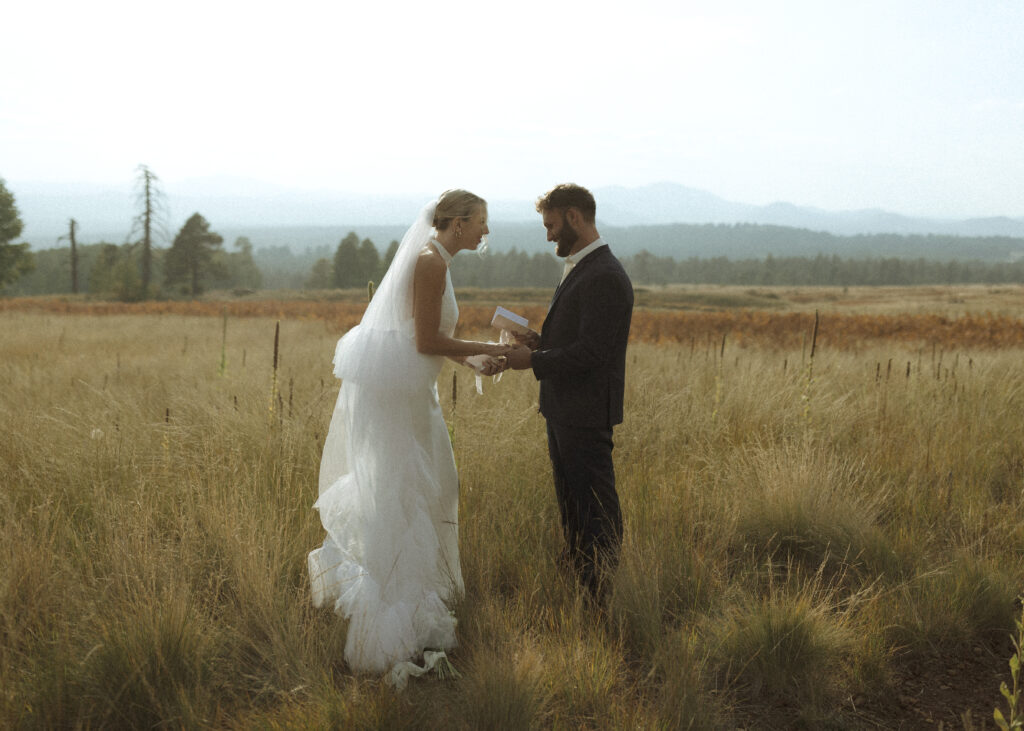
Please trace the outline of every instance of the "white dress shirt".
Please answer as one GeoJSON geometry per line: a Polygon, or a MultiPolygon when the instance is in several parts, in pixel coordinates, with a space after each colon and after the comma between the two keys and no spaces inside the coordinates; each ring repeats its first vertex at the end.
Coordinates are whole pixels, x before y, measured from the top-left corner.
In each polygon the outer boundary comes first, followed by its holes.
{"type": "Polygon", "coordinates": [[[565,280],[572,268],[587,256],[597,249],[606,244],[600,236],[597,239],[578,252],[565,257],[565,263],[560,284],[565,280]]]}

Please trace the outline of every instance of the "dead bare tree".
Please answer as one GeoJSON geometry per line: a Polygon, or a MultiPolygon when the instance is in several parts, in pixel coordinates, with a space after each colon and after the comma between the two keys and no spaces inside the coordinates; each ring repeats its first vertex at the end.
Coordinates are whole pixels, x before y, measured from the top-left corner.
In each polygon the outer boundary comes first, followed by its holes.
{"type": "Polygon", "coordinates": [[[69,223],[69,236],[70,248],[71,270],[71,276],[72,294],[78,294],[78,256],[76,244],[76,236],[77,222],[72,218],[69,223]]]}
{"type": "Polygon", "coordinates": [[[69,232],[67,236],[61,236],[57,238],[58,243],[66,238],[70,243],[71,293],[78,294],[78,258],[76,237],[76,233],[78,225],[73,217],[69,221],[69,232]]]}
{"type": "Polygon", "coordinates": [[[134,242],[141,247],[141,295],[144,300],[149,297],[152,272],[152,250],[155,236],[163,227],[163,223],[166,212],[166,203],[164,195],[159,186],[159,178],[144,164],[138,166],[137,187],[137,203],[142,209],[133,222],[131,238],[137,235],[141,237],[134,242]]]}

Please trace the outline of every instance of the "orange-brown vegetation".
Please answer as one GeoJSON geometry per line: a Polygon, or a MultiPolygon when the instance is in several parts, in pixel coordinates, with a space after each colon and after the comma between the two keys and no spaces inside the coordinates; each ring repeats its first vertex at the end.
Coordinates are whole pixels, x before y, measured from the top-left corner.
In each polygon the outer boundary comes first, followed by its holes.
{"type": "MultiPolygon", "coordinates": [[[[856,350],[869,344],[890,341],[931,345],[946,349],[961,348],[1002,348],[1024,345],[1024,321],[1010,316],[986,314],[978,315],[967,314],[956,317],[932,314],[844,314],[828,313],[820,317],[818,346],[844,350],[856,350]]],[[[635,314],[631,334],[639,342],[702,344],[727,338],[730,344],[743,346],[752,345],[785,348],[798,347],[808,340],[813,329],[814,315],[809,313],[787,313],[742,310],[725,312],[641,311],[635,314]]]]}
{"type": "MultiPolygon", "coordinates": [[[[821,315],[818,346],[851,351],[872,344],[894,342],[931,346],[946,349],[964,348],[989,349],[1024,346],[1024,320],[1013,315],[970,312],[955,314],[923,313],[868,313],[826,312],[821,315]]],[[[730,346],[749,346],[795,348],[807,343],[813,328],[814,313],[749,309],[702,311],[639,307],[634,314],[631,336],[633,342],[688,344],[692,347],[706,347],[725,338],[730,346]]],[[[214,300],[125,303],[49,298],[0,298],[0,311],[41,311],[59,314],[162,314],[195,316],[266,317],[296,320],[321,320],[343,331],[358,323],[365,308],[365,302],[288,299],[214,300]]],[[[493,308],[491,304],[463,304],[460,309],[460,332],[471,333],[489,330],[493,308]]],[[[515,307],[536,328],[546,314],[546,305],[526,304],[515,307]]]]}

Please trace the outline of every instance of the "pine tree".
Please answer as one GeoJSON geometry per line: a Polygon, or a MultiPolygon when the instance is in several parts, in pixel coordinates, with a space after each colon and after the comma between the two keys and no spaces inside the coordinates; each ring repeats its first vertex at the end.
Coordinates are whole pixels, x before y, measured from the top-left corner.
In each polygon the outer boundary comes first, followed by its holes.
{"type": "Polygon", "coordinates": [[[23,227],[13,194],[7,189],[4,181],[0,178],[0,288],[14,281],[24,273],[32,270],[33,262],[28,243],[15,244],[9,243],[21,235],[23,227]]]}
{"type": "Polygon", "coordinates": [[[359,280],[358,284],[365,285],[369,281],[379,281],[380,256],[372,240],[368,238],[361,243],[358,253],[358,265],[357,269],[359,280]]]}
{"type": "Polygon", "coordinates": [[[361,277],[359,271],[359,240],[355,232],[350,232],[340,241],[334,256],[334,287],[339,288],[348,288],[365,285],[365,281],[361,277]]]}
{"type": "Polygon", "coordinates": [[[188,220],[176,236],[164,259],[165,280],[168,285],[179,284],[189,284],[189,294],[194,297],[201,293],[203,280],[209,275],[215,274],[214,252],[218,250],[224,240],[221,236],[209,230],[210,225],[199,213],[195,213],[188,220]]]}

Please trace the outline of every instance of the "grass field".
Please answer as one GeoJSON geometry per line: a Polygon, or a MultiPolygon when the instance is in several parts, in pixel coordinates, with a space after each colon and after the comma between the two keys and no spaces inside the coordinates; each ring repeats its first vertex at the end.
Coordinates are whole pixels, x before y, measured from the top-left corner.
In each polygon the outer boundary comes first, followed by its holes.
{"type": "MultiPolygon", "coordinates": [[[[82,300],[0,300],[0,727],[403,728],[884,728],[961,727],[962,712],[982,722],[1000,705],[1024,571],[1024,381],[1020,289],[809,290],[680,288],[638,293],[637,334],[630,348],[625,423],[616,429],[615,456],[627,533],[608,614],[596,617],[555,569],[560,540],[535,380],[512,372],[477,396],[469,372],[448,364],[438,379],[461,478],[460,542],[467,594],[458,607],[460,647],[451,654],[459,679],[417,679],[400,695],[379,679],[351,676],[342,659],[345,621],[310,606],[304,556],[323,539],[314,503],[320,450],[337,388],[329,363],[348,310],[302,310],[282,299],[235,311],[238,300],[199,303],[205,310],[100,305],[82,300]],[[823,316],[811,360],[814,309],[823,316]],[[280,319],[279,359],[273,372],[275,327],[280,319]]],[[[460,293],[466,330],[478,329],[495,300],[543,316],[543,292],[460,293]]]]}

